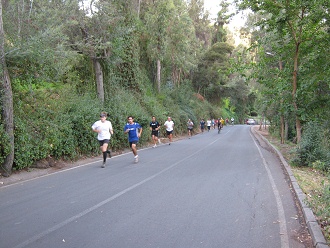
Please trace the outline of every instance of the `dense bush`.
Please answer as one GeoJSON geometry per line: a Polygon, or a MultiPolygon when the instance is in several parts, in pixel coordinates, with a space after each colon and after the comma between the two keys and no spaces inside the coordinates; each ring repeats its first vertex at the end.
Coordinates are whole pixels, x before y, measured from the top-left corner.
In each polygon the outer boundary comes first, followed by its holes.
{"type": "Polygon", "coordinates": [[[325,128],[317,122],[308,122],[304,127],[301,140],[297,147],[296,154],[295,158],[293,159],[293,163],[302,166],[308,166],[312,167],[313,165],[321,168],[326,171],[329,171],[330,165],[329,141],[326,132],[325,128]]]}
{"type": "Polygon", "coordinates": [[[0,124],[0,164],[1,166],[4,162],[6,157],[10,152],[10,146],[8,145],[9,143],[9,138],[7,134],[5,133],[4,128],[2,124],[0,124]]]}
{"type": "Polygon", "coordinates": [[[14,107],[15,115],[14,121],[15,129],[15,153],[14,164],[16,169],[20,169],[31,166],[36,161],[41,160],[49,157],[74,159],[81,155],[88,155],[97,154],[98,150],[98,146],[93,132],[91,132],[91,125],[98,117],[101,110],[99,102],[94,98],[87,95],[81,97],[72,92],[71,88],[63,88],[55,91],[51,90],[34,90],[33,93],[22,92],[16,96],[17,100],[14,107]]]}

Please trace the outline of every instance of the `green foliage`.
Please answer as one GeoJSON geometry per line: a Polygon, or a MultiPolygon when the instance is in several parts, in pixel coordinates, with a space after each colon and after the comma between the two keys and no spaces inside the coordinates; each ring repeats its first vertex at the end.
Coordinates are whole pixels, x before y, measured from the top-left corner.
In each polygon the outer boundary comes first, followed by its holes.
{"type": "Polygon", "coordinates": [[[0,165],[4,163],[5,159],[10,152],[10,146],[8,145],[9,143],[9,138],[4,129],[4,127],[1,123],[0,125],[0,165]]]}
{"type": "Polygon", "coordinates": [[[283,1],[276,1],[266,0],[262,1],[252,0],[235,1],[243,9],[253,9],[254,26],[249,29],[253,36],[254,45],[258,48],[253,76],[258,82],[264,86],[260,88],[263,101],[267,107],[262,110],[267,111],[272,122],[276,124],[282,115],[294,132],[294,138],[299,141],[301,132],[301,126],[310,119],[323,119],[328,116],[329,86],[328,82],[329,74],[329,49],[327,40],[329,40],[328,24],[325,20],[329,19],[328,7],[329,3],[325,1],[290,1],[290,5],[283,1]],[[290,114],[296,116],[292,123],[288,122],[290,114]]]}
{"type": "Polygon", "coordinates": [[[21,99],[15,102],[15,157],[14,162],[16,170],[31,166],[34,162],[49,157],[60,158],[75,159],[80,155],[94,155],[98,153],[98,145],[95,141],[95,137],[91,129],[92,124],[96,119],[101,111],[98,101],[92,98],[87,95],[83,97],[75,95],[71,88],[63,88],[57,91],[45,90],[36,90],[29,93],[17,94],[21,99]]]}
{"type": "Polygon", "coordinates": [[[229,80],[229,71],[230,63],[229,56],[233,50],[232,46],[226,43],[222,42],[218,42],[213,45],[205,54],[199,64],[196,72],[193,79],[193,85],[195,90],[203,93],[208,100],[214,102],[219,102],[219,99],[229,96],[225,94],[225,87],[229,80]]]}
{"type": "Polygon", "coordinates": [[[309,167],[315,166],[326,171],[330,171],[330,162],[329,143],[328,136],[325,135],[325,129],[317,122],[309,122],[305,125],[301,141],[298,146],[296,153],[296,156],[293,161],[296,164],[302,166],[311,166],[309,167]]]}
{"type": "Polygon", "coordinates": [[[9,68],[10,74],[23,80],[28,80],[31,78],[42,78],[46,81],[50,81],[57,82],[63,80],[67,72],[71,70],[76,64],[76,58],[79,58],[76,53],[67,49],[68,37],[63,34],[63,21],[58,18],[59,11],[39,5],[40,10],[36,10],[38,5],[29,5],[33,9],[25,8],[23,1],[12,1],[12,4],[6,5],[4,22],[7,42],[5,47],[7,52],[6,59],[9,68]],[[17,9],[21,9],[23,11],[16,14],[17,9]],[[18,24],[16,20],[20,20],[18,24]]]}

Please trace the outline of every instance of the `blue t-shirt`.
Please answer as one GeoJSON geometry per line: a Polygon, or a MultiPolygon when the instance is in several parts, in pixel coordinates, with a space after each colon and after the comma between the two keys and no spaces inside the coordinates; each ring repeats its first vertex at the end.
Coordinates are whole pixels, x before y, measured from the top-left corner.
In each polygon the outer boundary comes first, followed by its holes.
{"type": "Polygon", "coordinates": [[[128,128],[129,130],[128,137],[128,141],[131,142],[135,141],[139,141],[138,132],[139,134],[139,129],[143,128],[139,125],[141,124],[135,123],[131,124],[127,123],[124,128],[124,130],[125,132],[128,128]]]}

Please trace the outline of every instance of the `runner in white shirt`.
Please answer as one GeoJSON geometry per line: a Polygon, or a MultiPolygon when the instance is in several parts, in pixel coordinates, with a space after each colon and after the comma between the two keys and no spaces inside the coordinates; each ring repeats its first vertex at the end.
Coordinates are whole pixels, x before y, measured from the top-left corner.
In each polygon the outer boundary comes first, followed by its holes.
{"type": "Polygon", "coordinates": [[[100,116],[100,120],[95,122],[92,126],[93,131],[97,133],[98,133],[97,139],[98,139],[100,146],[100,150],[102,151],[103,155],[103,159],[102,168],[105,168],[107,153],[111,159],[111,154],[109,150],[108,149],[108,145],[110,141],[111,135],[113,134],[113,130],[111,122],[106,120],[107,116],[107,112],[101,112],[100,116]]]}
{"type": "Polygon", "coordinates": [[[172,117],[168,117],[167,121],[164,124],[164,125],[166,128],[166,132],[169,139],[169,145],[170,145],[172,141],[172,137],[174,128],[174,123],[171,118],[172,117]]]}
{"type": "Polygon", "coordinates": [[[212,121],[209,119],[207,121],[207,127],[209,133],[210,130],[212,121]]]}

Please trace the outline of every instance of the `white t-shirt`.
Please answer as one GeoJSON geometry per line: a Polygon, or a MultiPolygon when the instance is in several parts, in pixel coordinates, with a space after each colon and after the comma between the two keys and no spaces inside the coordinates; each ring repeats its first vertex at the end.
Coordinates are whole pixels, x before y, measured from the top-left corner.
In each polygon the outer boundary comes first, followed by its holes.
{"type": "Polygon", "coordinates": [[[207,120],[207,126],[211,126],[211,122],[212,124],[211,120],[207,120]]]}
{"type": "Polygon", "coordinates": [[[168,121],[165,121],[164,125],[166,126],[166,131],[173,131],[174,123],[171,119],[171,121],[166,120],[168,121]]]}
{"type": "Polygon", "coordinates": [[[111,137],[110,129],[111,130],[112,130],[112,126],[111,122],[107,120],[104,122],[103,123],[100,119],[99,121],[97,121],[92,125],[92,129],[95,130],[100,130],[102,131],[98,133],[97,139],[100,140],[110,139],[111,137]]]}

